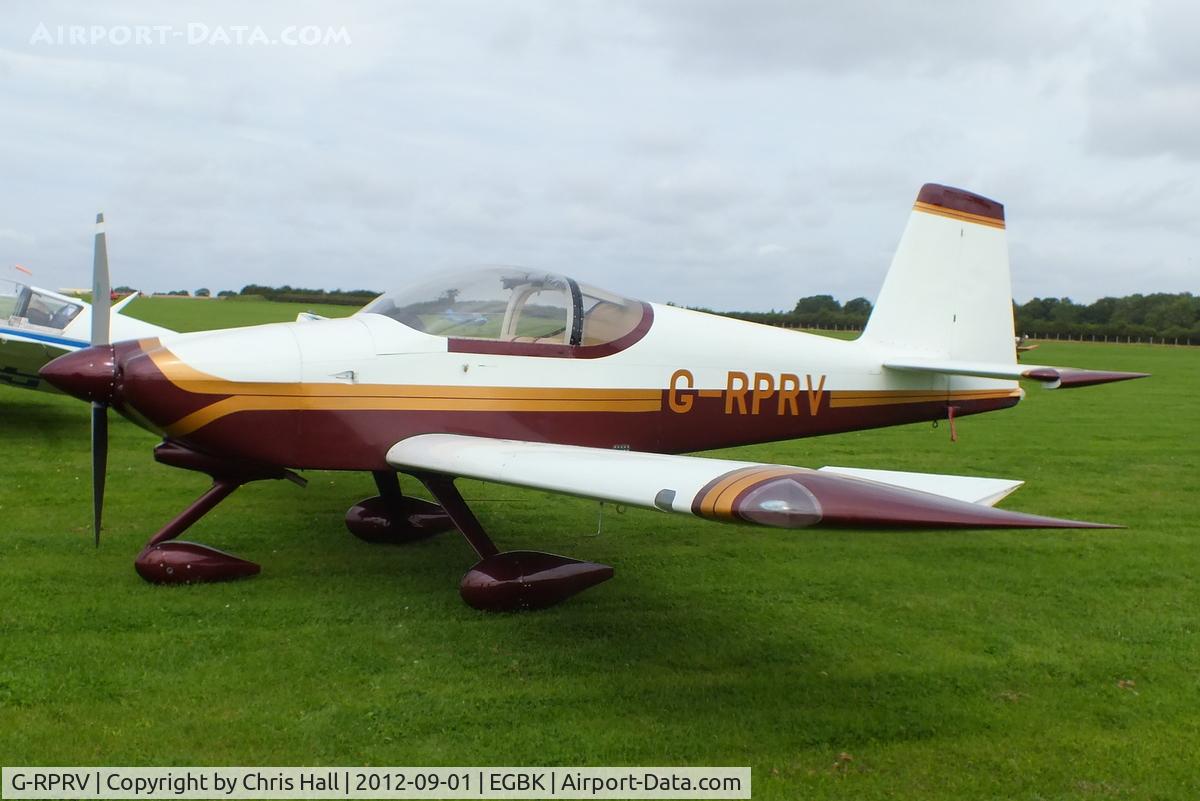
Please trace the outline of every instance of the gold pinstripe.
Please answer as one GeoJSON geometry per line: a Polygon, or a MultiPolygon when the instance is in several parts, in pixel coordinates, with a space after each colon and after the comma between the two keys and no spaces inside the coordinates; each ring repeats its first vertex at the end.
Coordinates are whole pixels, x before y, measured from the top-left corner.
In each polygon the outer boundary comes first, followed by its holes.
{"type": "Polygon", "coordinates": [[[871,392],[867,391],[832,391],[830,401],[830,408],[847,408],[927,402],[944,402],[960,400],[978,400],[1020,397],[1020,389],[1002,390],[975,390],[941,391],[928,390],[871,392]]]}

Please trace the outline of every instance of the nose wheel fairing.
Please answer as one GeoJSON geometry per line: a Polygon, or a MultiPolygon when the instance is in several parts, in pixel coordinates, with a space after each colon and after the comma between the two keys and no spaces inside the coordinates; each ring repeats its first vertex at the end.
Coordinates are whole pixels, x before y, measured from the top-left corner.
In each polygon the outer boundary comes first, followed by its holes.
{"type": "Polygon", "coordinates": [[[191,504],[152,537],[135,560],[135,571],[148,582],[162,584],[177,584],[226,581],[257,575],[261,569],[258,564],[202,544],[174,540],[242,485],[251,481],[286,478],[302,485],[307,482],[290,471],[280,468],[233,463],[203,454],[171,441],[165,441],[154,449],[155,459],[161,463],[209,474],[213,481],[212,485],[191,504]]]}
{"type": "Polygon", "coordinates": [[[262,569],[258,564],[202,544],[180,541],[170,541],[157,544],[147,545],[135,560],[135,569],[142,578],[149,582],[159,584],[197,583],[225,581],[257,575],[262,569]]]}

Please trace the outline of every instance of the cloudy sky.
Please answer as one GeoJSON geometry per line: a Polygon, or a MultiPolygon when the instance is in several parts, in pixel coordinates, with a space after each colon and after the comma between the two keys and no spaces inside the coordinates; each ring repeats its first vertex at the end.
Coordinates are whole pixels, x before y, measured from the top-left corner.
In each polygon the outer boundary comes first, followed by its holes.
{"type": "Polygon", "coordinates": [[[427,2],[404,3],[5,3],[0,39],[0,209],[0,277],[12,277],[12,262],[32,268],[37,284],[77,286],[89,282],[91,215],[102,208],[108,217],[113,280],[151,290],[240,287],[248,283],[385,289],[463,265],[515,264],[557,271],[644,299],[726,308],[784,308],[807,293],[875,297],[917,190],[926,180],[962,186],[1006,203],[1016,299],[1068,295],[1080,301],[1135,292],[1200,291],[1200,7],[1188,2],[1044,3],[720,1],[427,2]]]}

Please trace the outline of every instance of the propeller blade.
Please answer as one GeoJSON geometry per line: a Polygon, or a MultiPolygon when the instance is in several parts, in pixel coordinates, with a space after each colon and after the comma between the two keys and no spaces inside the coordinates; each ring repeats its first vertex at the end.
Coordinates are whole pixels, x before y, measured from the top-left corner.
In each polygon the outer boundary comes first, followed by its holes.
{"type": "MultiPolygon", "coordinates": [[[[94,246],[91,334],[91,345],[105,345],[110,343],[111,292],[104,221],[103,213],[97,213],[94,246]]],[[[92,402],[91,432],[93,504],[93,529],[95,545],[99,545],[106,475],[108,443],[108,426],[107,405],[99,402],[92,402]]]]}
{"type": "Polygon", "coordinates": [[[93,528],[95,544],[98,548],[99,542],[106,476],[108,441],[108,426],[107,405],[93,401],[92,406],[91,426],[92,442],[93,528]]]}
{"type": "Polygon", "coordinates": [[[91,345],[109,344],[110,326],[111,291],[106,243],[106,238],[103,213],[97,213],[94,245],[93,284],[91,318],[91,345]]]}

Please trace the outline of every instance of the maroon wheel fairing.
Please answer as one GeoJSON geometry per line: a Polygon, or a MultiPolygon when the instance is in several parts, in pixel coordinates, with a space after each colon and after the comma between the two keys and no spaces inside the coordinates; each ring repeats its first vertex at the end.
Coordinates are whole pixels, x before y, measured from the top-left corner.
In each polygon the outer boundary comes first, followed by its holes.
{"type": "Polygon", "coordinates": [[[345,521],[348,530],[358,538],[373,543],[402,544],[430,537],[455,527],[444,510],[438,505],[418,498],[404,497],[389,499],[379,496],[374,496],[358,502],[347,511],[345,521]]]}
{"type": "Polygon", "coordinates": [[[613,567],[537,551],[506,551],[484,558],[468,571],[460,583],[460,595],[467,604],[479,610],[501,612],[540,609],[554,605],[613,577],[613,567]]]}
{"type": "Polygon", "coordinates": [[[135,569],[142,578],[149,582],[159,584],[183,584],[225,581],[249,577],[258,574],[261,569],[260,565],[213,548],[192,542],[169,541],[146,547],[135,560],[135,569]]]}

